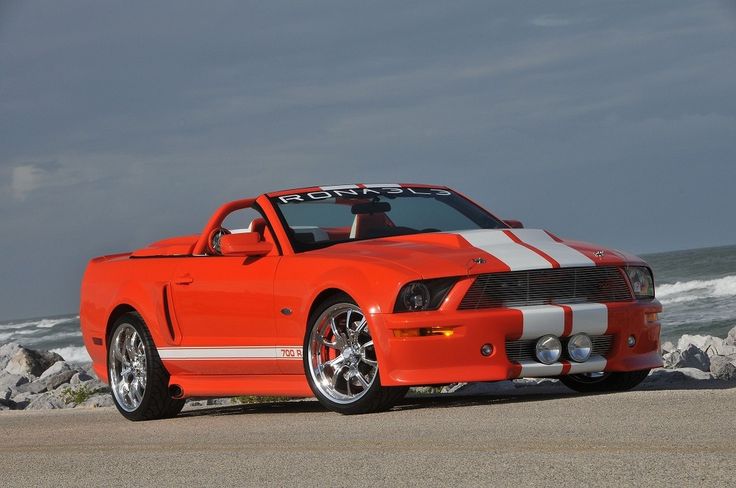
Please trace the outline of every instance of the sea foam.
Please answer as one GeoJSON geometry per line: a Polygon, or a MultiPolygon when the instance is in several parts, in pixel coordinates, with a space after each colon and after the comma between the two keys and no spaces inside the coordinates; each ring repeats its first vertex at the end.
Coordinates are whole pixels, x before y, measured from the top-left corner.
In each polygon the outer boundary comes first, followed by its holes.
{"type": "Polygon", "coordinates": [[[711,280],[697,280],[678,282],[671,284],[661,284],[656,287],[656,294],[658,299],[664,304],[687,302],[700,300],[706,298],[718,298],[736,296],[736,276],[731,275],[720,278],[711,280]]]}
{"type": "Polygon", "coordinates": [[[83,346],[68,346],[64,347],[51,349],[51,351],[56,353],[63,357],[65,361],[73,363],[83,363],[92,361],[85,347],[83,346]]]}

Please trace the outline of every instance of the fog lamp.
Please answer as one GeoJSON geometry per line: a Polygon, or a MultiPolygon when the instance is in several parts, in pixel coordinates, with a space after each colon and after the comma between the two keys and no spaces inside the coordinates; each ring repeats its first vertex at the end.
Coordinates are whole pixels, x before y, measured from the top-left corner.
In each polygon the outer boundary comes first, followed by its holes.
{"type": "Polygon", "coordinates": [[[589,359],[592,351],[592,342],[590,338],[587,334],[577,334],[570,338],[567,345],[567,351],[570,359],[576,362],[584,362],[589,359]]]}
{"type": "Polygon", "coordinates": [[[633,348],[636,344],[636,340],[635,336],[632,335],[627,338],[627,345],[631,348],[633,348]]]}
{"type": "Polygon", "coordinates": [[[560,340],[555,335],[546,335],[540,338],[539,338],[536,344],[535,351],[536,357],[539,362],[549,365],[558,361],[561,355],[562,347],[560,340]]]}

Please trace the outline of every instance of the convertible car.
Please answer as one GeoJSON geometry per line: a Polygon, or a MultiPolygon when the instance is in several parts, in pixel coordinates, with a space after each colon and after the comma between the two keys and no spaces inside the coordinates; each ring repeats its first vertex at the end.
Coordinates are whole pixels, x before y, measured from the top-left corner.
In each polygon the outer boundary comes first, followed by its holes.
{"type": "Polygon", "coordinates": [[[446,187],[414,184],[355,184],[278,191],[225,204],[214,213],[200,235],[168,238],[132,252],[93,258],[85,271],[81,289],[81,328],[97,374],[109,382],[116,407],[129,420],[147,420],[177,415],[187,398],[246,395],[315,396],[328,409],[348,415],[385,410],[400,400],[410,386],[505,380],[522,377],[555,377],[571,388],[581,392],[626,390],[640,384],[651,368],[659,367],[660,303],[655,299],[653,274],[645,262],[635,256],[589,244],[564,240],[545,230],[524,229],[519,221],[501,220],[457,192],[446,187]]]}

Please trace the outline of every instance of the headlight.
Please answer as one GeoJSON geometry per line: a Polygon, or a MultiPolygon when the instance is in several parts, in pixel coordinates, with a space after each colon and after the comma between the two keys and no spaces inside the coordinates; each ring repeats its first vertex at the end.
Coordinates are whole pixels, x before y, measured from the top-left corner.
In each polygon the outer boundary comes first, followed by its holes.
{"type": "Polygon", "coordinates": [[[437,310],[457,280],[456,278],[442,278],[440,279],[424,280],[411,282],[405,285],[400,291],[395,305],[394,312],[422,311],[423,310],[437,310]]]}
{"type": "Polygon", "coordinates": [[[655,296],[653,275],[651,271],[648,267],[640,266],[635,266],[633,267],[627,267],[626,272],[632,288],[637,299],[653,299],[655,296]]]}

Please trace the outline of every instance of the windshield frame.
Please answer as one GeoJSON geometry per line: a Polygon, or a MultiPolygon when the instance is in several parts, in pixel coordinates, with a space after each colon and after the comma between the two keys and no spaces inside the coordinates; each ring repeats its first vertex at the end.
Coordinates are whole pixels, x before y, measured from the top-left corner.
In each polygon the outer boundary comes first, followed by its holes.
{"type": "MultiPolygon", "coordinates": [[[[342,190],[336,190],[316,188],[306,188],[290,191],[267,195],[270,203],[295,254],[330,247],[334,245],[355,242],[362,242],[396,236],[382,236],[324,241],[312,243],[306,243],[295,239],[294,233],[279,206],[289,204],[284,198],[293,198],[298,195],[306,195],[310,193],[328,193],[332,196],[325,198],[314,198],[315,201],[336,197],[344,197],[346,196],[334,193],[342,190]]],[[[497,227],[484,227],[467,213],[457,206],[444,203],[478,225],[479,229],[506,229],[511,228],[508,224],[462,194],[446,187],[440,186],[402,184],[393,186],[365,188],[366,190],[385,191],[381,195],[388,196],[395,193],[396,198],[402,198],[398,195],[404,191],[416,194],[407,198],[416,198],[423,195],[428,191],[437,192],[437,196],[453,196],[467,208],[478,213],[484,218],[492,222],[497,227]]],[[[424,233],[420,230],[399,235],[414,235],[424,233]]],[[[437,231],[441,233],[454,231],[437,231]]],[[[353,190],[360,190],[356,186],[353,190]]]]}

